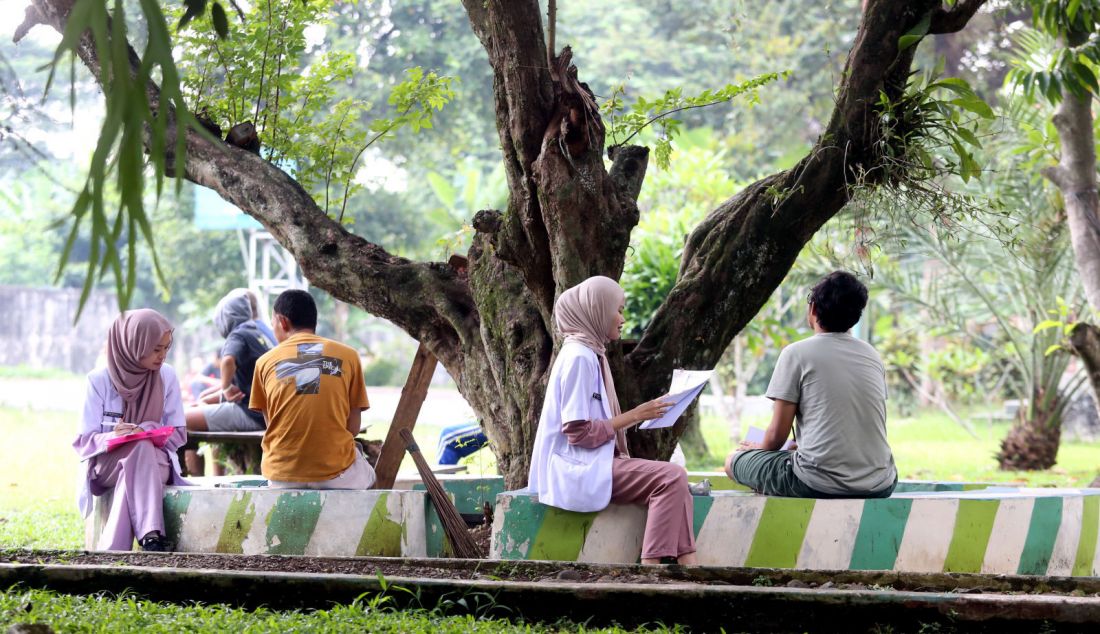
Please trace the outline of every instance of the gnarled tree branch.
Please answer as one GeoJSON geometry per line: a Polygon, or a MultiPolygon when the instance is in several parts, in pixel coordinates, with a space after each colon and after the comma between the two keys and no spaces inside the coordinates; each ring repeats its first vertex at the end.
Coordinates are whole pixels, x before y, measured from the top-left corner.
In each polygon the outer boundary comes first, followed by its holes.
{"type": "MultiPolygon", "coordinates": [[[[389,254],[385,249],[351,233],[320,210],[307,191],[283,171],[248,151],[211,141],[193,131],[188,131],[182,175],[188,180],[211,189],[256,219],[294,255],[311,283],[378,316],[388,319],[428,346],[452,373],[462,369],[461,340],[477,330],[477,315],[468,286],[446,263],[417,263],[389,254]]],[[[33,0],[39,21],[62,33],[73,5],[67,0],[33,0]]],[[[102,70],[90,32],[85,34],[76,50],[82,61],[102,84],[102,70]]],[[[161,108],[158,86],[151,84],[146,88],[152,109],[161,108]]],[[[130,64],[135,71],[140,59],[130,47],[130,64]]],[[[170,165],[179,157],[168,157],[170,165]]]]}
{"type": "MultiPolygon", "coordinates": [[[[899,52],[898,39],[939,6],[938,0],[924,0],[904,3],[870,0],[848,59],[829,126],[809,155],[791,169],[754,183],[715,209],[689,236],[679,279],[626,362],[643,384],[632,402],[660,394],[673,368],[712,368],[730,341],[754,316],[784,278],[804,245],[826,221],[840,211],[849,200],[852,177],[868,173],[877,165],[878,117],[875,107],[881,91],[895,98],[904,88],[915,47],[899,52]]],[[[967,18],[977,8],[967,6],[967,18]]]]}
{"type": "Polygon", "coordinates": [[[932,14],[929,31],[930,34],[945,34],[957,32],[963,29],[972,17],[985,2],[985,0],[960,0],[951,7],[942,6],[936,9],[932,14]]]}
{"type": "Polygon", "coordinates": [[[554,109],[554,93],[546,60],[541,17],[538,0],[463,0],[471,25],[487,52],[493,69],[496,118],[510,194],[509,206],[500,230],[491,240],[497,256],[517,268],[547,314],[554,300],[554,287],[547,228],[544,222],[532,167],[540,154],[543,137],[554,109]]]}

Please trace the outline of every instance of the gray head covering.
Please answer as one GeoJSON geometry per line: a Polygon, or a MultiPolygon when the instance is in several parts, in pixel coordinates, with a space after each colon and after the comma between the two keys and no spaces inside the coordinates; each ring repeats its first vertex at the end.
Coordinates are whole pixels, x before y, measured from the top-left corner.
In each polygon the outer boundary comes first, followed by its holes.
{"type": "Polygon", "coordinates": [[[220,300],[215,309],[214,322],[221,336],[226,337],[240,325],[251,320],[252,316],[250,303],[246,294],[237,289],[232,291],[220,300]]]}

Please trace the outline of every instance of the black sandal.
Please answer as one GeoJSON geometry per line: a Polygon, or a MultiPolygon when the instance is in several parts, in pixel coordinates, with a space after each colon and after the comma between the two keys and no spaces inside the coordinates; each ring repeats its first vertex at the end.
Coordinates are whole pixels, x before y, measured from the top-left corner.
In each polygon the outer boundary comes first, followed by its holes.
{"type": "Polygon", "coordinates": [[[139,546],[146,552],[172,552],[175,548],[175,544],[159,533],[154,530],[138,541],[139,546]]]}

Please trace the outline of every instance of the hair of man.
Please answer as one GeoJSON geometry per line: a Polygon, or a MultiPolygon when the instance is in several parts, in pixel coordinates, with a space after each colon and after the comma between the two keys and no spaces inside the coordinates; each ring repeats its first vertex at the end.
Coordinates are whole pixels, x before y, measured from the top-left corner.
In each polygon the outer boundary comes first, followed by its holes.
{"type": "Polygon", "coordinates": [[[275,314],[284,317],[293,329],[315,330],[317,323],[317,307],[313,297],[307,291],[296,289],[291,289],[280,294],[276,300],[272,309],[275,314]]]}
{"type": "Polygon", "coordinates": [[[868,300],[868,291],[865,285],[849,272],[837,270],[827,275],[812,288],[808,299],[818,323],[826,332],[845,332],[852,328],[859,320],[868,300]]]}

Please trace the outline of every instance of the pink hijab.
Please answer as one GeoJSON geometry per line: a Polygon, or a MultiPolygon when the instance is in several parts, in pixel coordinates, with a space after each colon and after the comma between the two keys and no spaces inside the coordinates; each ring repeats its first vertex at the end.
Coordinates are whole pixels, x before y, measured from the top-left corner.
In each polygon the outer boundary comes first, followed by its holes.
{"type": "MultiPolygon", "coordinates": [[[[621,413],[613,378],[606,356],[606,345],[609,341],[608,336],[625,295],[618,283],[608,277],[594,276],[562,293],[555,304],[554,315],[555,326],[566,342],[572,341],[582,344],[596,353],[600,361],[602,378],[612,417],[617,416],[621,413]]],[[[628,455],[624,430],[616,430],[616,445],[620,454],[628,455]]]]}
{"type": "Polygon", "coordinates": [[[124,401],[123,421],[135,424],[151,421],[160,422],[163,416],[165,388],[159,371],[150,371],[140,365],[140,359],[152,353],[165,333],[173,330],[172,325],[161,315],[153,309],[139,309],[125,312],[116,319],[109,330],[107,350],[107,367],[110,381],[124,401]]]}

